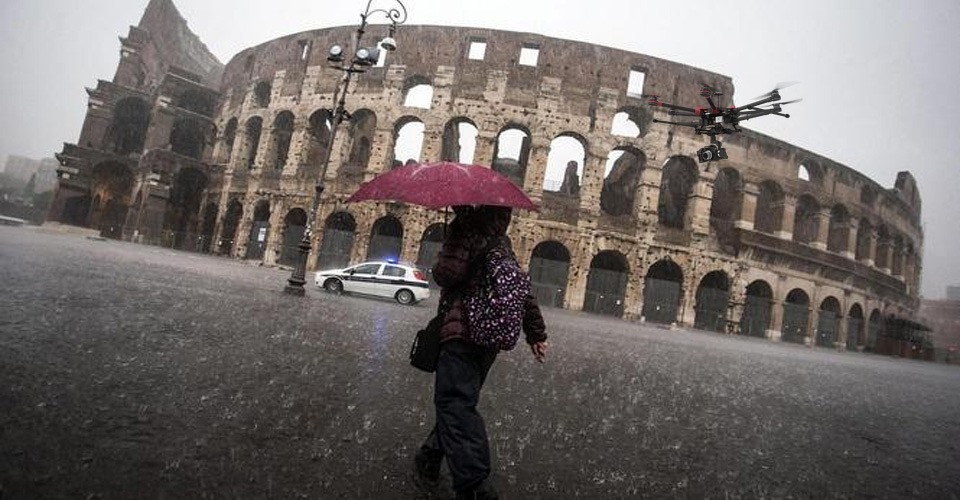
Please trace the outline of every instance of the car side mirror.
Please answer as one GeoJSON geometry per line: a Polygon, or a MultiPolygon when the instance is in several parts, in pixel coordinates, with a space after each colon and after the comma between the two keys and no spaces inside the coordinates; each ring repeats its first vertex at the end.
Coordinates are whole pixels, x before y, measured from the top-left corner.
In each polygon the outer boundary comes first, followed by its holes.
{"type": "Polygon", "coordinates": [[[349,272],[350,275],[354,275],[356,272],[356,270],[355,269],[351,269],[349,272]]]}

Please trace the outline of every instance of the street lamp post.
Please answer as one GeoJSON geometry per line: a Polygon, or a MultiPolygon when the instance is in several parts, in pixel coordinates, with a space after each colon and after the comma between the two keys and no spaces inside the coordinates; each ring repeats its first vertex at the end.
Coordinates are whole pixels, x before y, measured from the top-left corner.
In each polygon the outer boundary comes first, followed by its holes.
{"type": "Polygon", "coordinates": [[[353,75],[365,71],[365,68],[375,65],[379,58],[379,46],[388,51],[396,50],[396,42],[393,37],[397,26],[404,23],[407,17],[406,8],[400,0],[391,0],[397,6],[387,9],[380,8],[371,10],[373,0],[368,0],[365,11],[360,14],[361,20],[353,43],[354,55],[346,66],[342,46],[333,45],[329,50],[328,60],[334,68],[339,69],[343,74],[334,91],[333,102],[335,103],[329,137],[321,158],[319,174],[315,187],[315,191],[311,209],[307,219],[302,239],[298,246],[299,256],[287,284],[284,288],[284,293],[297,296],[305,296],[305,277],[307,261],[311,246],[310,240],[324,189],[324,180],[340,124],[350,116],[345,107],[345,101],[353,75]],[[381,14],[390,21],[389,35],[373,47],[365,47],[361,45],[369,17],[375,14],[381,14]]]}

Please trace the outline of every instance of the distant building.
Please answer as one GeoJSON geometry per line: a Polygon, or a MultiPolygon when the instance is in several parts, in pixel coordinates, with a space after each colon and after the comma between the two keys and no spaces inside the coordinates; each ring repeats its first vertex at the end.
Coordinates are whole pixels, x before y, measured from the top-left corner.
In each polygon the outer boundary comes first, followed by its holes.
{"type": "Polygon", "coordinates": [[[25,182],[29,181],[30,177],[39,169],[39,161],[26,157],[15,155],[9,155],[4,167],[4,173],[14,179],[25,182]]]}
{"type": "Polygon", "coordinates": [[[34,185],[34,193],[40,193],[52,190],[56,187],[58,181],[56,171],[59,166],[59,162],[53,158],[46,158],[39,160],[17,155],[9,155],[4,165],[3,172],[10,178],[23,183],[27,183],[35,174],[34,185]]]}
{"type": "MultiPolygon", "coordinates": [[[[960,364],[960,300],[922,300],[918,316],[932,330],[930,338],[937,352],[937,359],[960,364]]],[[[947,287],[956,289],[960,287],[947,287]]]]}
{"type": "Polygon", "coordinates": [[[960,285],[950,285],[952,286],[947,286],[946,291],[946,299],[953,301],[960,301],[960,285]]]}

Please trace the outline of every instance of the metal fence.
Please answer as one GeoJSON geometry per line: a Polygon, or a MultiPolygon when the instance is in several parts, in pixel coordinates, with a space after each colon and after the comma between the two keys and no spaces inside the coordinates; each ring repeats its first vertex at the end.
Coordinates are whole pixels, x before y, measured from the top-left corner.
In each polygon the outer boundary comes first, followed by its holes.
{"type": "Polygon", "coordinates": [[[725,332],[727,324],[727,315],[730,293],[723,289],[701,287],[698,291],[695,306],[696,315],[694,324],[695,328],[720,332],[725,332]]]}
{"type": "Polygon", "coordinates": [[[681,283],[673,281],[651,278],[646,278],[644,286],[644,301],[642,314],[647,321],[659,323],[672,323],[676,321],[681,294],[681,283]]]}
{"type": "Polygon", "coordinates": [[[773,301],[765,297],[753,296],[748,295],[745,302],[740,327],[741,334],[756,337],[765,337],[769,327],[773,301]]]}
{"type": "Polygon", "coordinates": [[[809,319],[809,308],[805,305],[789,303],[783,303],[783,317],[782,340],[786,342],[803,343],[805,342],[809,319]]]}

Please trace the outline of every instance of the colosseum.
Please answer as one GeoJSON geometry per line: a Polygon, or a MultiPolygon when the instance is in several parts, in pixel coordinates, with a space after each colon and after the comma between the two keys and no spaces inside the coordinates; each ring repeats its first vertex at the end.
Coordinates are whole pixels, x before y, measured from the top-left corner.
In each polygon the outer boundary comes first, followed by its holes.
{"type": "MultiPolygon", "coordinates": [[[[404,162],[450,160],[488,165],[517,182],[541,209],[516,212],[511,234],[521,264],[529,269],[538,299],[545,305],[662,324],[696,328],[841,349],[874,350],[890,325],[911,324],[917,307],[923,236],[920,221],[921,203],[913,175],[902,171],[888,189],[852,168],[789,143],[748,130],[725,139],[729,160],[698,164],[694,153],[708,141],[686,129],[652,122],[663,112],[647,106],[639,94],[657,94],[673,102],[700,103],[698,82],[706,82],[733,98],[732,78],[651,56],[533,34],[455,27],[401,25],[396,35],[399,48],[353,78],[345,101],[351,117],[331,135],[333,98],[344,72],[327,64],[328,46],[349,45],[357,27],[321,29],[289,35],[243,50],[223,66],[189,28],[170,0],[151,0],[139,24],[121,39],[121,58],[114,78],[89,89],[88,111],[77,143],[63,145],[59,185],[48,221],[100,230],[102,236],[279,265],[293,264],[306,224],[325,151],[330,154],[307,267],[311,270],[390,256],[429,268],[443,234],[444,213],[395,203],[344,203],[361,183],[404,162]]],[[[369,26],[368,39],[384,37],[385,26],[369,26]]]]}

